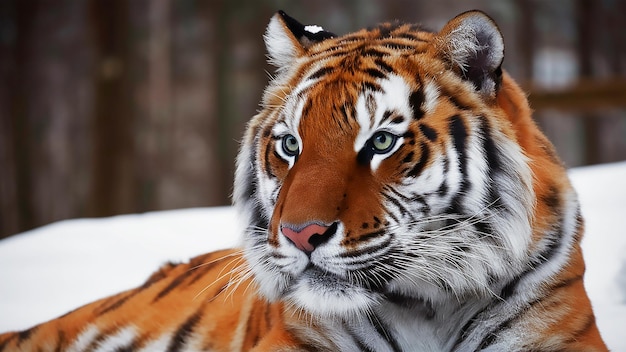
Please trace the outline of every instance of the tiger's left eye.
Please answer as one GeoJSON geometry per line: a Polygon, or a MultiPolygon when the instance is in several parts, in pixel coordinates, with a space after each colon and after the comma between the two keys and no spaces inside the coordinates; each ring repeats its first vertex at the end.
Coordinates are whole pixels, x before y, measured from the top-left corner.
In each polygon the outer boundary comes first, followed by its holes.
{"type": "Polygon", "coordinates": [[[291,135],[292,134],[288,134],[283,137],[282,138],[282,148],[285,153],[289,156],[294,156],[298,154],[299,150],[299,146],[298,141],[295,136],[291,135]]]}
{"type": "Polygon", "coordinates": [[[373,148],[375,153],[383,154],[389,152],[395,145],[397,138],[396,136],[388,132],[384,131],[378,131],[371,139],[371,144],[373,148]]]}

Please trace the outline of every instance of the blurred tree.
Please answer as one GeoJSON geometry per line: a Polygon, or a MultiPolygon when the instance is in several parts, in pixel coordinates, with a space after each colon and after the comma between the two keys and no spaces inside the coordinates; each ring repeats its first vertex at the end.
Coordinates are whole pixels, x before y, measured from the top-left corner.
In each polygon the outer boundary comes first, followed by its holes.
{"type": "Polygon", "coordinates": [[[0,238],[60,219],[189,207],[229,204],[235,159],[245,124],[255,113],[264,88],[274,69],[266,64],[262,35],[271,16],[280,8],[306,23],[317,23],[338,35],[387,20],[415,21],[434,31],[459,12],[475,8],[485,10],[498,22],[506,40],[505,68],[531,91],[530,97],[539,122],[569,166],[626,159],[626,29],[626,2],[609,0],[553,0],[449,0],[431,1],[387,0],[314,1],[258,0],[209,1],[195,0],[1,0],[0,5],[0,115],[0,238]]]}

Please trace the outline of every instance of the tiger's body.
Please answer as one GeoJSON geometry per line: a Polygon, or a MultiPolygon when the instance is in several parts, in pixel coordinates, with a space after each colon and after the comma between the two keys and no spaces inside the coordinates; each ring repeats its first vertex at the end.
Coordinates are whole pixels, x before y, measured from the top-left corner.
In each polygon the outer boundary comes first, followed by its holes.
{"type": "Polygon", "coordinates": [[[260,112],[250,121],[237,162],[234,202],[245,225],[242,249],[218,252],[195,258],[189,263],[165,266],[140,287],[93,303],[29,330],[0,336],[0,351],[26,350],[101,351],[249,351],[605,351],[583,283],[584,263],[579,243],[584,231],[576,195],[551,144],[535,125],[524,93],[501,68],[504,52],[503,40],[495,24],[481,12],[465,12],[449,22],[439,33],[426,32],[414,25],[388,24],[338,37],[315,26],[304,26],[280,11],[270,21],[265,38],[271,62],[279,69],[265,91],[260,112]]]}

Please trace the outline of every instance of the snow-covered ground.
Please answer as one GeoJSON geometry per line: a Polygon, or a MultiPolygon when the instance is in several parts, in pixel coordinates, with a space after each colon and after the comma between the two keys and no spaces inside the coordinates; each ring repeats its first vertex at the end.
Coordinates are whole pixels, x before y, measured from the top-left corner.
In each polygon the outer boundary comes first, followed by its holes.
{"type": "MultiPolygon", "coordinates": [[[[237,221],[231,207],[219,207],[157,212],[100,219],[78,219],[59,222],[17,235],[0,241],[0,331],[28,328],[37,323],[53,318],[90,301],[139,285],[159,266],[167,261],[184,261],[193,256],[216,249],[234,246],[239,242],[236,233],[237,221]]],[[[612,351],[626,351],[626,230],[626,162],[619,163],[573,169],[570,173],[581,200],[587,231],[583,244],[587,265],[586,284],[593,303],[600,329],[612,351]]]]}

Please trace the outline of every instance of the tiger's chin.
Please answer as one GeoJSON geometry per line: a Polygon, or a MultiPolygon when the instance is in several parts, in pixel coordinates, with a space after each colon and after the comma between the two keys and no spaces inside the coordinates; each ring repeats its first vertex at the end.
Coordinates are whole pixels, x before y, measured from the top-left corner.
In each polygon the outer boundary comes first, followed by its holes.
{"type": "Polygon", "coordinates": [[[298,310],[304,311],[314,316],[322,318],[343,318],[347,319],[354,318],[371,311],[382,299],[383,295],[364,287],[359,286],[333,274],[314,267],[310,267],[299,275],[286,280],[284,278],[278,282],[260,281],[260,292],[271,301],[281,300],[298,310]]]}

